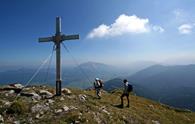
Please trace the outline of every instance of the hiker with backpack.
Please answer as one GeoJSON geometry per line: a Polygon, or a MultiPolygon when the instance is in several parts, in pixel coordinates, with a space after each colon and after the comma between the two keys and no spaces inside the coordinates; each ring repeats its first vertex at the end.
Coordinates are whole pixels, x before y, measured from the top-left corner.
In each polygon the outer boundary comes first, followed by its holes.
{"type": "Polygon", "coordinates": [[[98,78],[95,78],[94,87],[96,91],[96,96],[97,94],[98,99],[101,99],[101,90],[103,87],[103,81],[98,78]]]}
{"type": "Polygon", "coordinates": [[[129,107],[129,94],[133,89],[132,85],[130,84],[129,83],[125,78],[123,81],[124,85],[124,87],[123,94],[121,96],[121,105],[120,105],[123,109],[123,104],[124,106],[123,101],[123,97],[126,97],[127,99],[127,103],[128,101],[127,107],[129,107]]]}

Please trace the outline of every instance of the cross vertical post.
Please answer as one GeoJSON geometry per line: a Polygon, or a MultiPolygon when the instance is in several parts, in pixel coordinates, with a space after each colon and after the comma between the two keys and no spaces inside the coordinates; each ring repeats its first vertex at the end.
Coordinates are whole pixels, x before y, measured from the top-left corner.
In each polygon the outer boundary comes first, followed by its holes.
{"type": "Polygon", "coordinates": [[[57,96],[61,95],[61,37],[60,39],[61,33],[61,19],[62,18],[58,17],[56,19],[56,36],[55,40],[56,48],[56,94],[57,96]]]}
{"type": "Polygon", "coordinates": [[[55,36],[49,37],[39,38],[39,42],[48,42],[53,41],[56,47],[56,96],[60,96],[61,94],[61,87],[62,83],[61,74],[61,43],[66,40],[70,40],[79,39],[79,35],[67,35],[61,34],[61,19],[60,17],[56,17],[56,32],[55,36]]]}

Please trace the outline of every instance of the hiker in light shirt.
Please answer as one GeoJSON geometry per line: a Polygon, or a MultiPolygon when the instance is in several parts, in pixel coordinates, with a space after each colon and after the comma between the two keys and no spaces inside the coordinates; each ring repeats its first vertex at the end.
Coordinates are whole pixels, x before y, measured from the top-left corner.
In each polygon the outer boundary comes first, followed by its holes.
{"type": "Polygon", "coordinates": [[[94,83],[94,87],[96,91],[96,96],[97,94],[98,99],[101,99],[101,90],[103,86],[103,81],[98,78],[96,78],[94,83]]]}

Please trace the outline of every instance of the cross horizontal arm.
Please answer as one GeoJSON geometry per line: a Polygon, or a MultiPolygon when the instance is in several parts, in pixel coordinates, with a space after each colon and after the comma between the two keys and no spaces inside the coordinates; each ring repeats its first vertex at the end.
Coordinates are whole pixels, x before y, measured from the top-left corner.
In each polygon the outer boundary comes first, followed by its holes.
{"type": "Polygon", "coordinates": [[[41,42],[46,42],[53,41],[55,39],[52,37],[43,37],[45,38],[40,38],[38,39],[40,43],[41,42]]]}
{"type": "Polygon", "coordinates": [[[70,40],[79,39],[79,35],[62,35],[62,40],[70,40]]]}

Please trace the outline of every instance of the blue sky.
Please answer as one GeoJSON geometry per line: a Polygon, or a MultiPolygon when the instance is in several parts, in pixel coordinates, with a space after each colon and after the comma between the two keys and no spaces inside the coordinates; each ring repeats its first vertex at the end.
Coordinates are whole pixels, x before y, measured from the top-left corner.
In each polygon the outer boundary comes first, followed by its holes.
{"type": "MultiPolygon", "coordinates": [[[[0,3],[0,62],[1,66],[10,66],[14,65],[19,66],[21,65],[26,66],[37,65],[41,63],[51,52],[53,45],[52,43],[38,43],[38,37],[55,35],[55,16],[62,16],[62,32],[65,34],[80,34],[80,39],[73,41],[65,41],[65,43],[79,63],[90,61],[102,62],[108,64],[117,64],[117,65],[140,61],[152,61],[167,64],[186,64],[195,63],[195,23],[194,6],[195,4],[193,0],[173,0],[169,1],[161,0],[92,0],[30,0],[1,0],[0,3]]],[[[64,50],[62,50],[62,57],[63,65],[73,63],[73,62],[69,54],[64,50]]]]}

